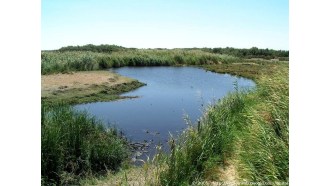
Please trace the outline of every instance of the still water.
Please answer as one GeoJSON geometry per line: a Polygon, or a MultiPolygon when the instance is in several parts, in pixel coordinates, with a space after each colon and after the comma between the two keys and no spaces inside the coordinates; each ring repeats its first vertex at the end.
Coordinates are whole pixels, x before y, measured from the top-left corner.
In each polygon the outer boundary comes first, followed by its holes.
{"type": "Polygon", "coordinates": [[[121,100],[109,102],[99,102],[77,105],[74,107],[78,110],[86,110],[91,114],[104,121],[105,124],[115,126],[121,130],[129,140],[136,144],[137,158],[145,159],[146,155],[151,156],[155,153],[155,145],[163,145],[163,150],[168,150],[167,141],[170,133],[174,136],[178,135],[183,129],[187,127],[187,117],[193,124],[201,117],[208,105],[213,104],[231,91],[235,91],[235,85],[236,81],[239,89],[249,89],[255,86],[255,83],[251,80],[226,74],[219,74],[192,67],[124,67],[110,70],[121,75],[136,79],[148,85],[121,95],[130,96],[139,96],[138,98],[121,100]],[[138,147],[143,145],[143,148],[138,147]]]}

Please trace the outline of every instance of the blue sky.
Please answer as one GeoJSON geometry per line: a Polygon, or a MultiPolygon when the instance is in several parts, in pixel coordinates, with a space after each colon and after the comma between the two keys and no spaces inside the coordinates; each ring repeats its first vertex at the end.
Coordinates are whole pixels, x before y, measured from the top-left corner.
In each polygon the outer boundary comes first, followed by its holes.
{"type": "Polygon", "coordinates": [[[289,0],[283,0],[119,0],[42,0],[41,21],[41,44],[42,50],[57,49],[64,46],[73,45],[96,44],[114,44],[126,47],[148,48],[219,47],[249,48],[255,46],[259,48],[267,48],[289,50],[289,0]]]}

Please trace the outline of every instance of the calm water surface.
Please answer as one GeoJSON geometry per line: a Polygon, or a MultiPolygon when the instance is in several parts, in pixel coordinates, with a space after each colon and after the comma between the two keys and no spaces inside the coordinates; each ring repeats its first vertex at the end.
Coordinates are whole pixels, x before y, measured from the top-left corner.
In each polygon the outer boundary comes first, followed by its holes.
{"type": "Polygon", "coordinates": [[[187,115],[189,120],[194,123],[201,117],[203,112],[207,105],[215,103],[219,99],[220,99],[228,93],[235,90],[234,85],[237,80],[239,89],[247,89],[255,86],[255,83],[251,80],[244,78],[237,77],[226,74],[218,74],[201,69],[192,67],[124,67],[110,70],[122,75],[136,79],[147,84],[147,85],[122,95],[129,96],[139,96],[139,98],[122,100],[110,102],[99,102],[77,105],[74,107],[79,110],[86,110],[93,115],[102,120],[107,124],[113,125],[122,130],[131,142],[139,142],[146,143],[150,146],[147,153],[138,154],[139,158],[145,159],[146,155],[153,156],[155,149],[155,145],[159,144],[163,145],[163,149],[167,151],[167,140],[169,136],[169,132],[175,136],[181,132],[187,125],[185,119],[187,115]]]}

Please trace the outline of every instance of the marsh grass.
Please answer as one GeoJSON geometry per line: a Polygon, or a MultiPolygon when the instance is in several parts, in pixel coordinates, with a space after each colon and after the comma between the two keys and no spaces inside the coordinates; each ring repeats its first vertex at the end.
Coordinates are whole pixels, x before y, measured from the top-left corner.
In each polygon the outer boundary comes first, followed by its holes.
{"type": "Polygon", "coordinates": [[[123,165],[120,171],[116,172],[109,171],[106,175],[102,176],[95,177],[95,176],[88,177],[78,182],[82,185],[140,185],[160,185],[159,181],[159,177],[160,173],[164,168],[164,157],[165,155],[162,150],[161,146],[156,146],[156,150],[157,152],[155,156],[151,158],[147,158],[146,160],[139,160],[143,162],[142,166],[135,166],[127,163],[123,165]]]}
{"type": "Polygon", "coordinates": [[[202,180],[206,176],[210,177],[209,171],[220,165],[225,165],[228,158],[233,152],[233,145],[236,130],[239,130],[241,124],[244,123],[245,117],[237,117],[244,109],[245,101],[244,103],[245,94],[241,93],[232,93],[220,101],[220,103],[210,107],[203,117],[200,123],[195,127],[191,126],[187,128],[177,140],[172,139],[170,140],[171,152],[167,160],[168,169],[161,174],[161,181],[162,185],[188,185],[199,179],[202,180]]]}
{"type": "Polygon", "coordinates": [[[44,74],[59,73],[59,72],[63,73],[73,71],[84,71],[104,69],[113,67],[132,66],[162,66],[185,65],[200,65],[207,64],[230,63],[238,60],[239,58],[225,54],[218,54],[210,53],[199,50],[188,50],[176,49],[168,50],[146,49],[140,49],[138,50],[128,50],[109,53],[102,53],[87,51],[67,51],[63,52],[57,51],[43,51],[41,54],[41,73],[44,74]]]}
{"type": "Polygon", "coordinates": [[[261,75],[266,74],[267,76],[271,76],[275,71],[274,69],[278,66],[284,66],[282,65],[286,62],[271,62],[264,60],[258,61],[260,60],[240,60],[242,61],[232,63],[224,64],[203,65],[203,67],[207,70],[219,73],[226,73],[252,79],[258,82],[258,79],[261,75]]]}
{"type": "Polygon", "coordinates": [[[118,134],[117,130],[113,128],[107,129],[98,121],[84,112],[80,112],[73,110],[73,108],[67,105],[59,104],[56,105],[42,104],[41,139],[41,169],[42,181],[44,185],[53,184],[59,185],[76,184],[82,178],[88,175],[95,175],[104,173],[108,171],[116,171],[121,165],[123,161],[127,158],[129,153],[126,141],[123,137],[118,134]]]}
{"type": "Polygon", "coordinates": [[[288,66],[284,63],[275,65],[272,69],[274,73],[255,76],[259,87],[255,91],[249,92],[244,92],[238,91],[228,95],[213,106],[209,107],[208,111],[203,116],[201,122],[194,127],[191,126],[186,129],[179,138],[170,140],[171,152],[166,159],[166,168],[160,175],[160,183],[163,185],[190,185],[203,180],[223,182],[217,170],[220,167],[227,167],[232,163],[239,176],[238,181],[287,182],[288,180],[288,168],[289,164],[288,159],[289,150],[288,139],[288,120],[289,116],[288,111],[288,66]]]}
{"type": "Polygon", "coordinates": [[[260,80],[260,85],[255,97],[257,100],[258,104],[249,111],[249,124],[244,131],[242,131],[240,142],[241,150],[239,154],[240,163],[238,169],[243,177],[249,180],[258,181],[265,181],[272,182],[281,181],[288,182],[289,174],[289,107],[289,94],[288,69],[280,69],[273,77],[262,76],[260,80]]]}

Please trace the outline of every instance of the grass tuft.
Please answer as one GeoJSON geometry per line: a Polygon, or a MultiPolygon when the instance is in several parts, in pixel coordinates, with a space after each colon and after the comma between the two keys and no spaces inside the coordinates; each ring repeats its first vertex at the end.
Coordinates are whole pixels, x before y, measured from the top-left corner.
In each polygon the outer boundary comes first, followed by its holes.
{"type": "Polygon", "coordinates": [[[116,171],[120,167],[122,162],[128,157],[129,153],[126,141],[123,137],[119,135],[116,129],[112,128],[108,129],[104,128],[102,124],[94,118],[89,116],[87,113],[75,111],[72,107],[61,104],[54,105],[42,104],[42,128],[41,147],[42,181],[45,185],[50,184],[62,185],[71,184],[75,184],[83,177],[88,175],[101,174],[107,171],[116,171]]]}

